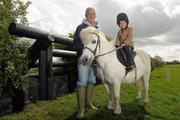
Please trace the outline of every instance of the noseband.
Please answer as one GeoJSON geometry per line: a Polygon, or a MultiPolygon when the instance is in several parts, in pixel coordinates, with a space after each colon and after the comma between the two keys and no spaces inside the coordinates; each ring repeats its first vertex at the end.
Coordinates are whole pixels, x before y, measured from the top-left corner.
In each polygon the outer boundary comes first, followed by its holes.
{"type": "Polygon", "coordinates": [[[91,52],[92,52],[94,56],[94,60],[97,60],[95,59],[101,56],[103,56],[117,50],[125,46],[123,45],[119,46],[107,52],[97,55],[96,54],[98,46],[99,46],[99,50],[100,52],[101,43],[100,42],[100,38],[98,34],[94,32],[91,34],[95,34],[98,38],[96,46],[94,50],[93,50],[88,47],[84,47],[83,49],[87,49],[91,52]]]}

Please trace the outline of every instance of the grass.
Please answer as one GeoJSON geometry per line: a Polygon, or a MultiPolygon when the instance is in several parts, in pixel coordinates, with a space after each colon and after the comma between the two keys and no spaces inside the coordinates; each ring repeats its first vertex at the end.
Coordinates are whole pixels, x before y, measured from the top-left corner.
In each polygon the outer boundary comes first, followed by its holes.
{"type": "MultiPolygon", "coordinates": [[[[154,70],[151,75],[150,87],[150,91],[149,93],[151,102],[145,105],[142,100],[136,101],[135,98],[136,94],[135,89],[135,84],[126,85],[122,85],[121,92],[121,99],[122,115],[116,115],[112,114],[112,111],[106,109],[107,101],[107,94],[104,87],[101,85],[97,85],[94,90],[93,100],[94,104],[98,107],[98,111],[87,110],[85,114],[85,119],[90,120],[102,119],[103,120],[120,120],[118,119],[127,120],[180,120],[180,65],[169,65],[162,68],[154,70]],[[167,68],[169,68],[171,73],[170,80],[166,79],[167,68]]],[[[0,118],[0,120],[71,120],[75,119],[75,114],[77,107],[76,95],[74,92],[73,94],[69,94],[62,97],[57,98],[57,100],[47,101],[42,101],[32,104],[26,106],[23,112],[16,113],[5,116],[0,118]]]]}

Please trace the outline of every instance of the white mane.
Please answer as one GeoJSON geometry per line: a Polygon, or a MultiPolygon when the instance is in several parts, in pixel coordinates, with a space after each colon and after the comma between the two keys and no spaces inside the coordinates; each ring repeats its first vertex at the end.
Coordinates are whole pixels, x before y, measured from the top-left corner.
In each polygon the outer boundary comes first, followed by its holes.
{"type": "Polygon", "coordinates": [[[80,37],[82,41],[87,41],[87,39],[86,39],[89,34],[96,33],[98,35],[100,35],[98,36],[103,38],[103,40],[106,40],[106,38],[104,34],[97,28],[95,28],[90,26],[85,29],[82,29],[80,33],[80,37]]]}

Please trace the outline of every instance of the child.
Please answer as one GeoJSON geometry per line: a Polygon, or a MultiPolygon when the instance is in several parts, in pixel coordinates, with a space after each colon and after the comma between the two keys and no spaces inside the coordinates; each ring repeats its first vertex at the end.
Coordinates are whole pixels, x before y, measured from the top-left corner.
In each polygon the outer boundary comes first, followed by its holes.
{"type": "Polygon", "coordinates": [[[115,43],[115,47],[117,47],[123,45],[124,47],[122,48],[126,55],[127,59],[127,68],[125,69],[129,70],[133,69],[135,66],[134,60],[132,52],[134,48],[134,44],[132,39],[133,35],[132,33],[133,31],[132,27],[128,27],[129,21],[128,16],[124,13],[119,13],[117,16],[117,24],[120,28],[120,29],[117,34],[116,42],[115,43]]]}

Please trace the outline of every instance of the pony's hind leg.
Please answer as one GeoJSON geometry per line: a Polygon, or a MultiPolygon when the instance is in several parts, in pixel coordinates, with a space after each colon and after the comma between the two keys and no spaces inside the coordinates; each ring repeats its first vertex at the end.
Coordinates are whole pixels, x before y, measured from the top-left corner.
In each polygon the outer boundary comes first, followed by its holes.
{"type": "Polygon", "coordinates": [[[107,109],[113,110],[114,108],[114,97],[112,87],[112,85],[108,84],[104,84],[105,87],[108,94],[108,104],[107,109]]]}
{"type": "Polygon", "coordinates": [[[136,81],[136,86],[137,94],[136,99],[141,99],[142,97],[141,92],[143,88],[143,79],[142,78],[136,81]]]}
{"type": "Polygon", "coordinates": [[[147,103],[150,101],[149,98],[148,91],[149,93],[149,76],[151,75],[145,75],[143,76],[144,82],[144,92],[145,90],[144,97],[144,102],[147,103]]]}
{"type": "Polygon", "coordinates": [[[120,88],[121,84],[119,80],[118,82],[113,83],[113,87],[114,97],[114,105],[115,103],[114,112],[112,113],[117,114],[121,114],[122,110],[121,112],[120,100],[119,102],[120,98],[120,88]]]}

